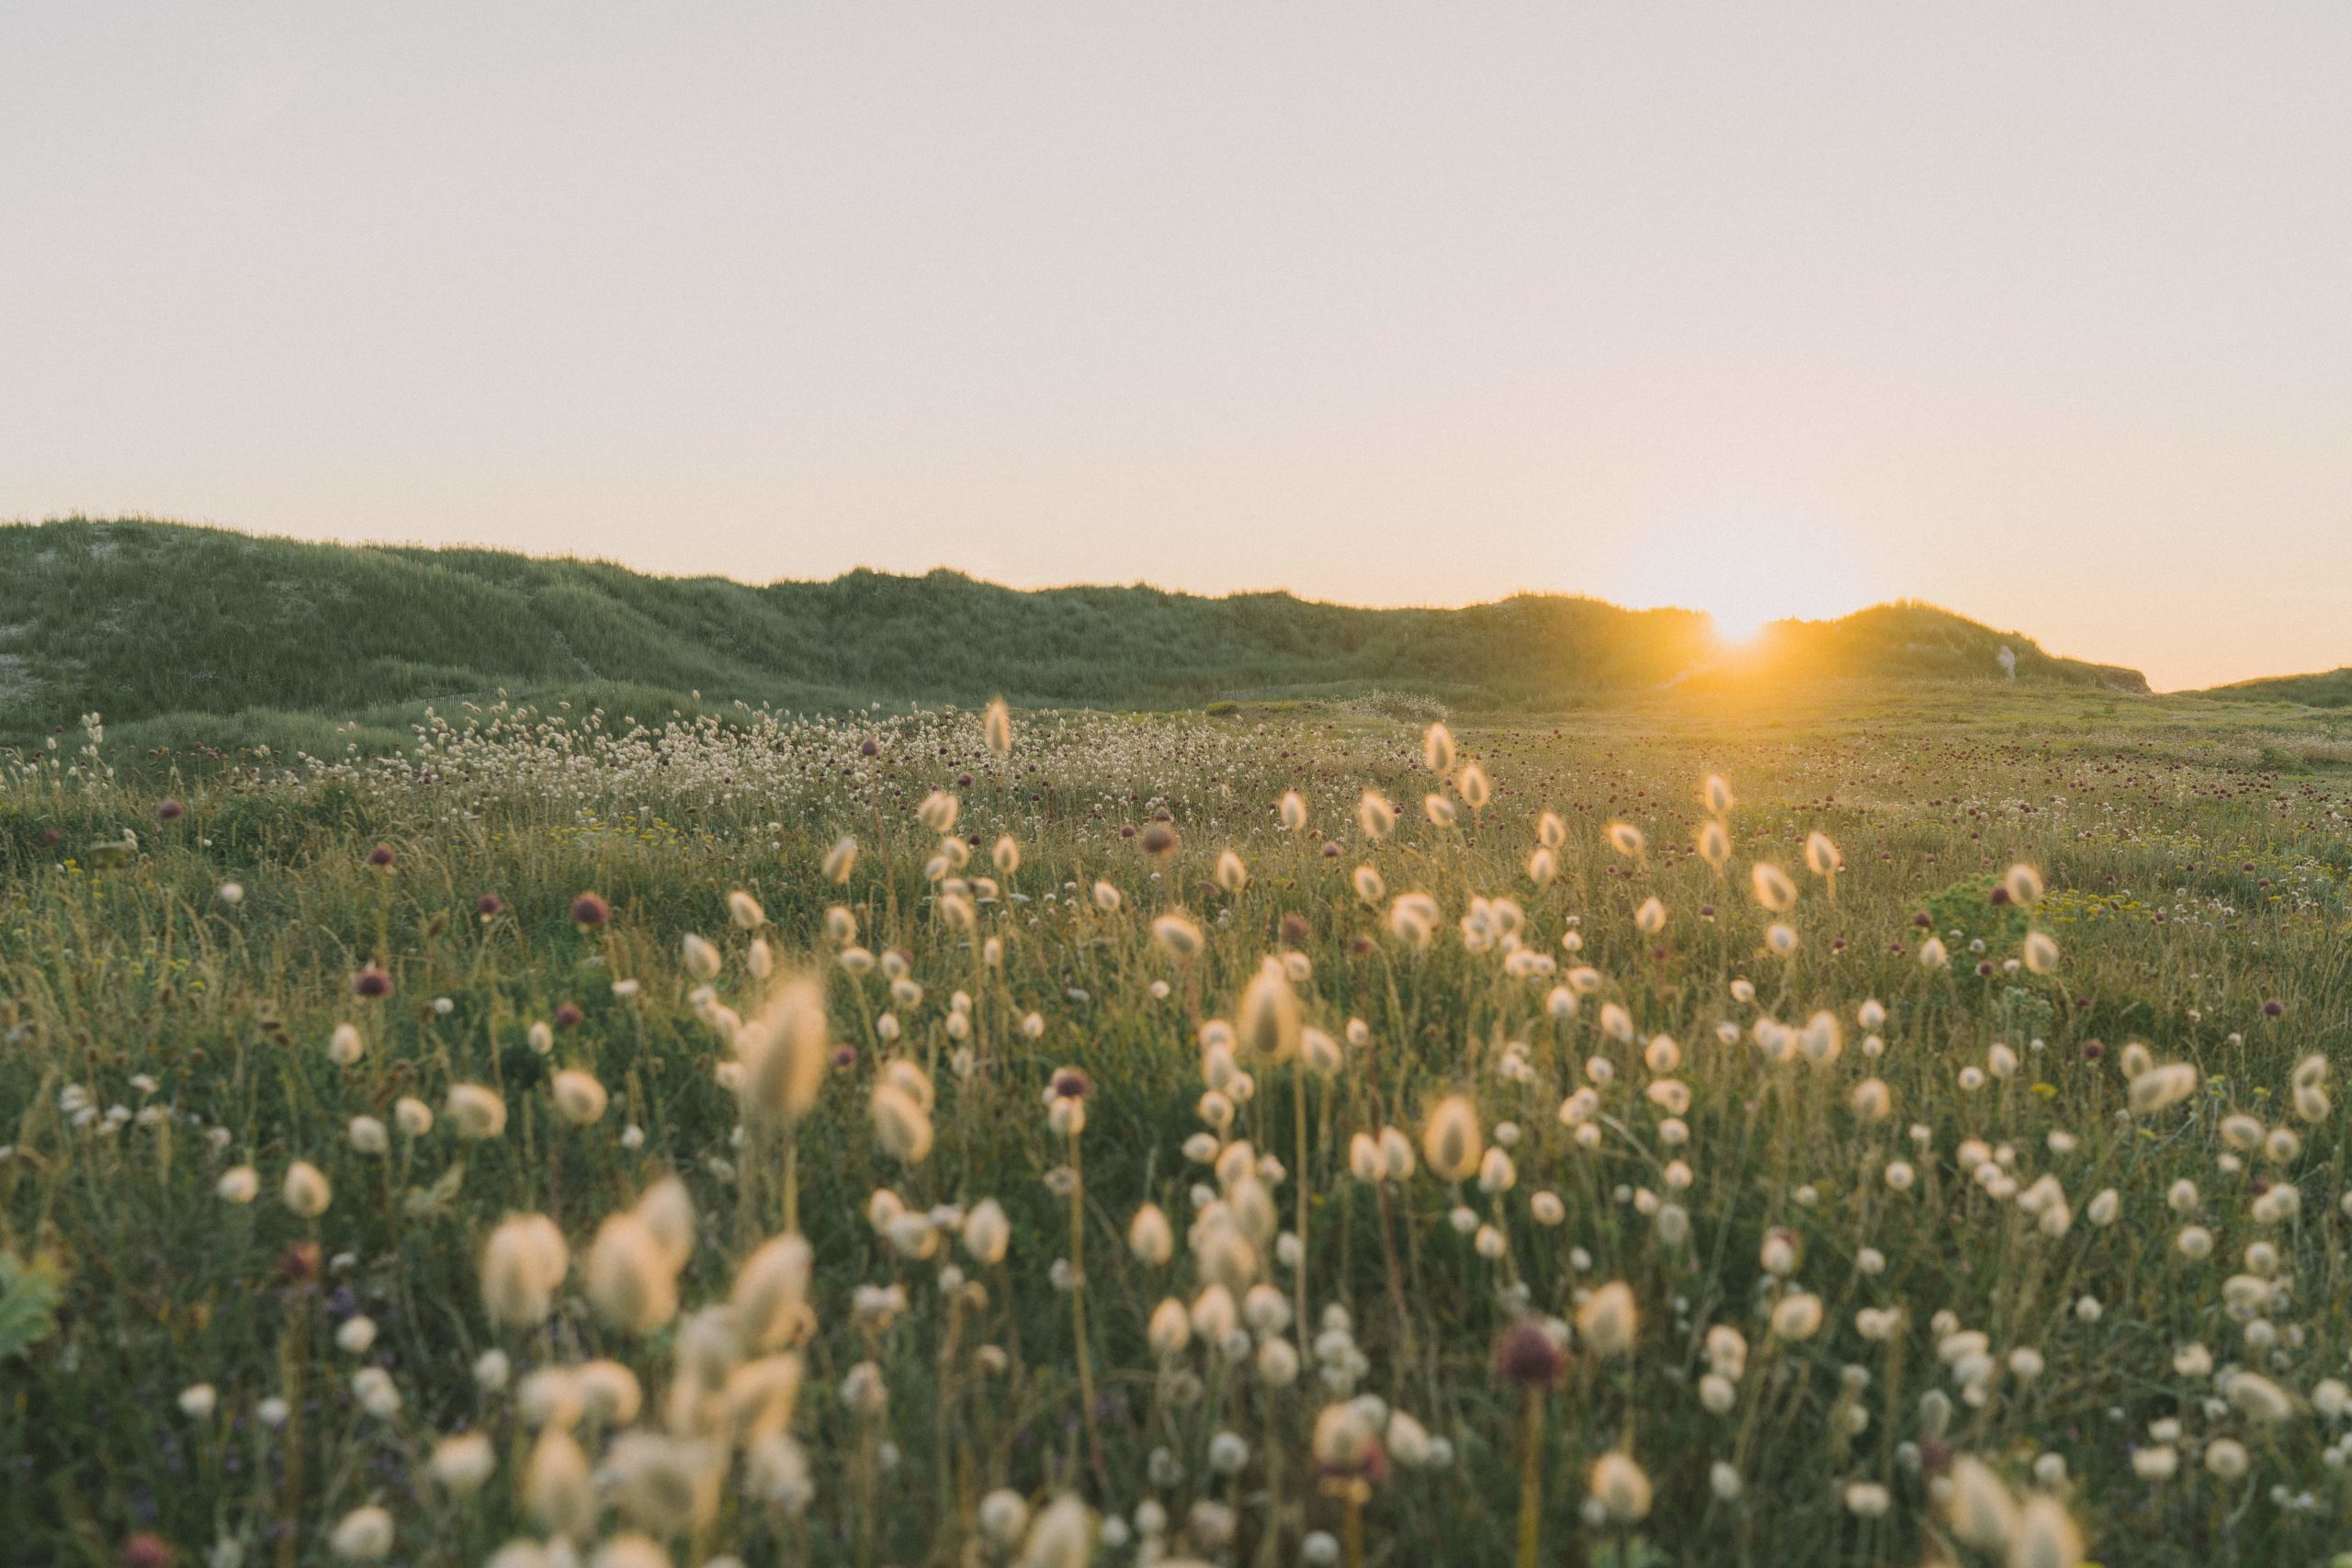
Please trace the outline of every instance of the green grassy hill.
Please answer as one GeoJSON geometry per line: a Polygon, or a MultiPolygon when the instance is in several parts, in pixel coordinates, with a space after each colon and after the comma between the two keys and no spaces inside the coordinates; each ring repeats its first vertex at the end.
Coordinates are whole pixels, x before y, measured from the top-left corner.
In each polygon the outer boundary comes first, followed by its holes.
{"type": "Polygon", "coordinates": [[[0,526],[0,742],[21,742],[94,710],[181,739],[225,744],[305,718],[323,739],[328,718],[396,727],[423,706],[492,694],[594,700],[614,708],[693,701],[831,709],[872,700],[977,701],[1000,691],[1017,704],[1180,706],[1227,697],[1340,695],[1376,688],[1420,693],[1463,705],[1562,705],[1699,679],[1884,676],[2004,681],[1998,649],[2014,650],[2018,680],[2145,691],[2137,672],[2056,659],[2031,642],[1920,604],[1886,605],[1831,623],[1781,623],[1749,652],[1727,657],[1702,615],[1679,610],[1631,611],[1587,598],[1526,595],[1462,609],[1363,610],[1265,593],[1207,598],[1133,586],[1016,592],[943,570],[910,578],[858,570],[830,581],[767,584],[649,576],[609,564],[482,550],[307,544],[163,522],[74,520],[0,526]]]}
{"type": "Polygon", "coordinates": [[[2002,654],[2009,655],[2017,681],[2100,687],[2136,693],[2148,692],[2145,677],[2135,669],[2055,657],[2019,634],[2001,632],[1921,602],[1901,602],[1873,606],[1831,622],[1788,621],[1768,628],[1765,640],[1768,655],[1778,649],[1792,668],[1826,667],[1850,673],[1870,671],[1936,677],[1959,673],[1991,679],[2007,671],[2002,654]]]}
{"type": "Polygon", "coordinates": [[[2218,700],[2242,702],[2280,702],[2329,709],[2352,707],[2352,667],[2344,667],[2327,672],[2256,679],[2210,689],[2199,694],[2218,700]]]}

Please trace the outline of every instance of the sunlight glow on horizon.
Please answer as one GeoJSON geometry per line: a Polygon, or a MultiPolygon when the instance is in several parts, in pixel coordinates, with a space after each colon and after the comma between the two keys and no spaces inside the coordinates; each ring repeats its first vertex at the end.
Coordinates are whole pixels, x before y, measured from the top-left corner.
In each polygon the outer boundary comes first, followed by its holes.
{"type": "Polygon", "coordinates": [[[1894,595],[1873,592],[1871,579],[1852,542],[1804,513],[1751,502],[1713,505],[1677,514],[1652,529],[1610,579],[1614,592],[1602,595],[1632,606],[1676,606],[1708,614],[1718,639],[1735,647],[1752,643],[1769,623],[1783,619],[1830,620],[1894,595]]]}

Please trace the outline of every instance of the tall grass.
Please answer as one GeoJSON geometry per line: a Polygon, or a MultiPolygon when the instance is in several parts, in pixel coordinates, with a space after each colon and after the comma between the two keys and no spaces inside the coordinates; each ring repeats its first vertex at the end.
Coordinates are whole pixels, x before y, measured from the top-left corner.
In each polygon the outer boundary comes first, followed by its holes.
{"type": "Polygon", "coordinates": [[[1470,728],[1460,738],[1495,788],[1479,812],[1423,768],[1418,730],[1363,717],[1246,723],[1023,714],[1009,756],[990,755],[977,716],[653,729],[498,710],[390,760],[254,761],[158,787],[63,746],[0,791],[0,1238],[19,1269],[1,1333],[0,1534],[25,1561],[321,1562],[337,1550],[454,1564],[551,1537],[611,1562],[1867,1562],[2064,1561],[2072,1529],[2104,1562],[2316,1562],[2345,1540],[2346,1161],[2340,1077],[2312,1116],[2296,1066],[2352,1048],[2352,854],[2337,778],[2273,779],[2056,720],[1976,740],[1909,723],[1470,728]],[[790,1143],[729,1087],[759,1059],[715,1008],[753,1018],[770,991],[756,941],[782,976],[820,973],[837,1055],[790,1143]],[[621,1329],[590,1257],[601,1226],[674,1174],[693,1201],[675,1318],[621,1329]],[[547,1215],[571,1254],[544,1323],[494,1326],[478,1262],[491,1227],[513,1213],[547,1215]],[[812,1253],[805,1327],[757,1350],[722,1311],[754,1249],[786,1230],[786,1195],[812,1253]],[[792,1356],[797,1393],[761,1431],[682,1393],[771,1353],[792,1356]],[[548,1506],[549,1431],[568,1433],[604,1476],[580,1516],[548,1506]],[[2131,1045],[2199,1071],[2188,1100],[2132,1114],[2131,1045]],[[1476,1175],[1442,1180],[1425,1122],[1449,1095],[1467,1103],[1476,1175]],[[1736,785],[1723,874],[1690,851],[1707,773],[1736,785]],[[930,1103],[922,1156],[871,1109],[885,1080],[930,1103]],[[459,1138],[448,1098],[464,1084],[501,1097],[500,1135],[459,1138]],[[592,1074],[610,1105],[584,1126],[559,1114],[555,1072],[592,1074]],[[957,796],[961,867],[916,815],[934,789],[957,796]],[[1393,839],[1366,840],[1353,808],[1366,788],[1406,807],[1393,839]],[[1747,892],[1758,860],[1797,881],[1794,908],[1768,913],[1747,892]],[[315,1218],[278,1196],[296,1160],[333,1187],[315,1218]],[[1539,809],[1566,819],[1550,875],[1528,880],[1539,809]],[[1236,1008],[1271,954],[1295,1007],[1236,1008]],[[1441,912],[1425,948],[1391,910],[1407,892],[1441,912]],[[2047,885],[2032,908],[1993,899],[2018,863],[2047,885]],[[1129,1233],[1147,1202],[1169,1218],[1172,1256],[1129,1233]],[[718,950],[707,997],[681,947],[690,931],[718,950]],[[1812,832],[1840,855],[1835,886],[1804,869],[1812,832]],[[1181,909],[1202,933],[1197,953],[1151,925],[1181,909]],[[820,869],[845,833],[860,851],[841,886],[820,869]],[[989,1201],[1007,1224],[1001,1259],[971,1217],[989,1201]],[[2031,931],[2057,943],[2048,974],[2021,964],[2031,931]],[[405,1098],[440,1112],[430,1133],[399,1130],[405,1098]],[[1295,787],[1310,819],[1284,831],[1276,803],[1295,787]],[[1454,799],[1454,828],[1423,820],[1427,793],[1454,799]],[[247,1165],[259,1197],[218,1194],[247,1165]]]}

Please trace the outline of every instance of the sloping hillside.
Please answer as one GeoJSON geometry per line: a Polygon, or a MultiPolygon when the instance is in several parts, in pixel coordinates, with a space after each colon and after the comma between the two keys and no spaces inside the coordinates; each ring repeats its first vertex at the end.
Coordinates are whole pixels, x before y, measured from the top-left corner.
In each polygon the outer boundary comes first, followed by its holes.
{"type": "Polygon", "coordinates": [[[1949,678],[1956,676],[2101,687],[2143,694],[2149,690],[2145,677],[2135,670],[2054,657],[2020,633],[2001,632],[1926,604],[1907,601],[1877,605],[1833,621],[1782,621],[1767,627],[1754,653],[1733,661],[1736,668],[1795,675],[1820,671],[1906,678],[1949,678]]]}
{"type": "Polygon", "coordinates": [[[2263,678],[2211,688],[2198,694],[2223,701],[2291,703],[2307,706],[2330,709],[2352,707],[2352,666],[2328,671],[2299,675],[2263,678]]]}
{"type": "Polygon", "coordinates": [[[1746,658],[1727,663],[1703,616],[1679,610],[1630,611],[1588,598],[1526,595],[1463,609],[1361,610],[1268,593],[1209,599],[1138,586],[1011,591],[944,570],[911,579],[860,570],[826,582],[744,583],[650,576],[608,564],[487,551],[310,544],[164,523],[75,520],[0,527],[0,739],[21,740],[96,709],[112,720],[269,712],[385,716],[426,700],[622,689],[812,709],[877,700],[975,701],[1000,691],[1018,703],[1179,706],[1223,696],[1336,694],[1386,687],[1461,702],[1550,705],[1659,687],[1689,674],[1738,669],[1788,680],[1845,675],[2006,680],[1996,651],[2014,650],[2017,679],[2145,688],[2135,672],[2081,664],[1925,605],[1888,605],[1837,622],[1781,624],[1746,658]]]}

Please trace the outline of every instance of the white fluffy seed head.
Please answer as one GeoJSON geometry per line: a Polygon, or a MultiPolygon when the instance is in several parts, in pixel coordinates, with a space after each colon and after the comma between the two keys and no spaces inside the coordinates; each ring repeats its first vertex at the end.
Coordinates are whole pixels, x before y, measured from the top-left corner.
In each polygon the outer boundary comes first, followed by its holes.
{"type": "Polygon", "coordinates": [[[2152,1115],[2190,1098],[2199,1084],[2199,1070],[2189,1063],[2173,1063],[2149,1067],[2131,1078],[2126,1097],[2131,1114],[2143,1117],[2152,1115]]]}
{"type": "Polygon", "coordinates": [[[1751,893],[1757,903],[1769,911],[1776,913],[1784,912],[1792,907],[1798,897],[1795,885],[1781,868],[1769,863],[1758,862],[1752,866],[1750,876],[1751,893]]]}
{"type": "Polygon", "coordinates": [[[673,1175],[659,1179],[639,1198],[633,1212],[648,1226],[673,1271],[683,1269],[696,1242],[696,1215],[684,1183],[673,1175]]]}
{"type": "Polygon", "coordinates": [[[1425,1125],[1422,1139],[1422,1156],[1433,1174],[1449,1182],[1465,1181],[1476,1172],[1483,1151],[1483,1134],[1476,1109],[1465,1096],[1456,1095],[1445,1098],[1432,1110],[1425,1125]]]}
{"type": "Polygon", "coordinates": [[[815,1325],[807,1300],[813,1267],[813,1252],[806,1238],[789,1233],[763,1243],[739,1268],[729,1296],[736,1333],[746,1354],[763,1355],[798,1344],[815,1325]]]}
{"type": "Polygon", "coordinates": [[[829,851],[822,863],[821,871],[826,880],[837,886],[846,885],[853,873],[858,854],[858,844],[854,837],[845,835],[837,840],[829,851]]]}
{"type": "Polygon", "coordinates": [[[1631,1287],[1623,1281],[1611,1281],[1593,1291],[1577,1308],[1576,1325],[1580,1340],[1594,1355],[1613,1357],[1630,1354],[1635,1345],[1639,1325],[1639,1313],[1631,1287]]]}
{"type": "Polygon", "coordinates": [[[396,1532],[391,1514],[381,1506],[371,1505],[351,1510],[339,1520],[330,1534],[329,1546],[335,1556],[348,1562],[378,1562],[388,1556],[392,1547],[396,1532]]]}
{"type": "Polygon", "coordinates": [[[526,1472],[521,1496],[527,1515],[547,1533],[582,1542],[594,1531],[596,1499],[586,1455],[568,1430],[559,1426],[548,1426],[535,1444],[526,1472]]]}
{"type": "Polygon", "coordinates": [[[1204,945],[1201,928],[1187,916],[1180,912],[1170,912],[1155,918],[1151,928],[1154,940],[1163,952],[1181,963],[1192,961],[1199,956],[1204,945]]]}
{"type": "Polygon", "coordinates": [[[695,933],[689,932],[681,938],[681,965],[694,980],[707,982],[715,978],[722,968],[722,957],[718,948],[706,939],[695,933]]]}
{"type": "Polygon", "coordinates": [[[497,1455],[487,1435],[476,1430],[442,1438],[433,1450],[428,1467],[435,1480],[454,1497],[462,1500],[474,1496],[496,1471],[497,1455]]]}
{"type": "Polygon", "coordinates": [[[1281,962],[1269,955],[1243,990],[1234,1016],[1238,1039],[1243,1050],[1261,1060],[1274,1063],[1286,1062],[1297,1052],[1302,1026],[1300,1005],[1281,962]]]}
{"type": "Polygon", "coordinates": [[[870,1099],[870,1110],[876,1145],[884,1154],[902,1164],[910,1166],[923,1163],[933,1147],[933,1127],[930,1116],[913,1096],[895,1083],[885,1081],[876,1083],[870,1099]]]}
{"type": "Polygon", "coordinates": [[[1807,1292],[1792,1292],[1782,1297],[1774,1305],[1769,1321],[1774,1337],[1784,1340],[1800,1341],[1810,1338],[1822,1326],[1824,1309],[1820,1297],[1807,1292]]]}
{"type": "Polygon", "coordinates": [[[1441,777],[1451,773],[1455,766],[1457,753],[1454,740],[1446,726],[1442,722],[1431,724],[1424,734],[1424,761],[1429,772],[1441,777]]]}
{"type": "Polygon", "coordinates": [[[485,1243],[479,1268],[485,1311],[494,1325],[520,1328],[533,1327],[545,1321],[552,1309],[553,1294],[568,1273],[571,1254],[561,1233],[550,1219],[541,1214],[514,1214],[500,1222],[485,1243]]]}
{"type": "Polygon", "coordinates": [[[830,1032],[821,985],[804,974],[776,987],[762,1009],[736,1032],[735,1050],[744,1067],[739,1091],[747,1117],[773,1124],[797,1124],[815,1104],[831,1053],[830,1032]]]}
{"type": "Polygon", "coordinates": [[[1015,1568],[1085,1568],[1093,1551],[1097,1525],[1092,1511],[1075,1495],[1065,1495],[1047,1506],[1030,1524],[1015,1568]]]}
{"type": "Polygon", "coordinates": [[[459,1136],[469,1141],[484,1141],[501,1136],[506,1125],[507,1109],[503,1099],[497,1091],[483,1085],[462,1083],[451,1086],[444,1109],[444,1114],[459,1136]]]}
{"type": "Polygon", "coordinates": [[[613,1329],[630,1334],[646,1334],[672,1320],[677,1309],[676,1274],[662,1246],[646,1222],[631,1212],[607,1217],[592,1243],[585,1268],[585,1293],[601,1320],[613,1329]]]}
{"type": "Polygon", "coordinates": [[[1621,1525],[1634,1523],[1647,1517],[1652,1504],[1652,1487],[1645,1472],[1626,1453],[1612,1451],[1602,1456],[1592,1466],[1588,1478],[1588,1490],[1604,1511],[1609,1521],[1621,1525]]]}
{"type": "Polygon", "coordinates": [[[289,1165],[282,1179],[281,1199],[287,1208],[300,1217],[314,1218],[324,1213],[332,1202],[332,1187],[327,1178],[311,1162],[298,1160],[289,1165]]]}
{"type": "Polygon", "coordinates": [[[2077,1568],[2086,1556],[2083,1537],[2061,1501],[2049,1494],[2038,1494],[2027,1500],[2019,1513],[2009,1551],[2008,1568],[2077,1568]]]}
{"type": "Polygon", "coordinates": [[[1127,1245],[1132,1255],[1141,1263],[1155,1268],[1165,1265],[1173,1255],[1174,1240],[1172,1228],[1165,1213],[1155,1204],[1147,1203],[1137,1210],[1131,1221],[1127,1232],[1127,1245]]]}
{"type": "Polygon", "coordinates": [[[559,1114],[571,1125],[584,1127],[600,1120],[608,1106],[608,1092],[594,1075],[580,1069],[562,1069],[554,1074],[550,1083],[550,1091],[559,1114]]]}
{"type": "Polygon", "coordinates": [[[917,810],[918,819],[926,829],[935,835],[944,835],[953,829],[960,812],[960,802],[954,794],[942,790],[933,790],[919,803],[917,810]]]}
{"type": "Polygon", "coordinates": [[[1815,875],[1826,878],[1833,877],[1842,863],[1842,857],[1836,844],[1826,833],[1815,830],[1808,834],[1804,848],[1804,857],[1807,869],[1815,875]]]}

